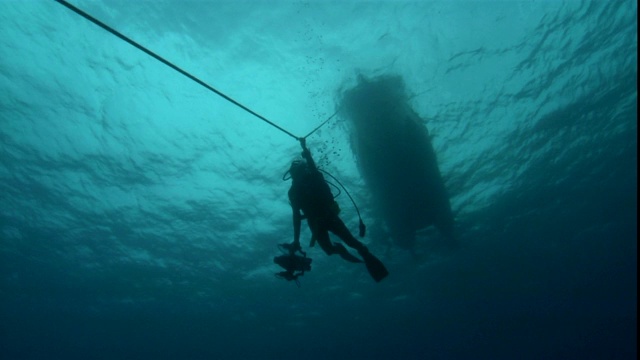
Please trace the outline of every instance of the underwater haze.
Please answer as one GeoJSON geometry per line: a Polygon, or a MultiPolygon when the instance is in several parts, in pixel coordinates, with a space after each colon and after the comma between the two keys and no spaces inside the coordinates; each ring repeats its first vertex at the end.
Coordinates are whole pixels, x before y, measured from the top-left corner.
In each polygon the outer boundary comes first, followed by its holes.
{"type": "MultiPolygon", "coordinates": [[[[309,246],[310,231],[303,229],[302,246],[313,261],[312,270],[300,278],[300,286],[275,277],[277,245],[294,239],[284,173],[301,152],[300,144],[292,137],[239,108],[52,0],[0,0],[0,359],[636,359],[637,350],[637,2],[632,0],[532,1],[179,1],[71,0],[77,6],[297,136],[304,136],[336,112],[339,98],[363,76],[401,76],[412,105],[428,129],[455,218],[457,248],[438,247],[441,235],[431,227],[419,232],[413,250],[401,249],[385,239],[385,224],[359,171],[348,124],[340,112],[306,141],[317,162],[344,184],[358,205],[368,229],[364,242],[386,265],[391,275],[375,284],[362,264],[351,264],[309,246]]],[[[355,235],[359,226],[356,212],[343,192],[338,198],[345,223],[355,235]]]]}

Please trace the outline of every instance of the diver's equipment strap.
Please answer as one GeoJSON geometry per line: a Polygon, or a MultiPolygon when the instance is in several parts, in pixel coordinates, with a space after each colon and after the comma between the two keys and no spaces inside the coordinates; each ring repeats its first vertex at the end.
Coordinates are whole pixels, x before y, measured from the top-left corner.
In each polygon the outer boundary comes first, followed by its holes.
{"type": "Polygon", "coordinates": [[[359,235],[360,237],[364,237],[366,233],[366,227],[361,217],[361,215],[357,206],[357,205],[353,199],[348,191],[340,181],[331,174],[325,170],[319,169],[321,171],[325,174],[329,176],[339,184],[345,192],[351,201],[355,208],[359,218],[359,235]]]}

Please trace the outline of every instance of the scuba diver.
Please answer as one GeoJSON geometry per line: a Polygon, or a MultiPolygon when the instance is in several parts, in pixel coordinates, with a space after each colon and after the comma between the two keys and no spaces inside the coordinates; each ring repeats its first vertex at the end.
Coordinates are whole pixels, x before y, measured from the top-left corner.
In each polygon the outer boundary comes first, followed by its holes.
{"type": "MultiPolygon", "coordinates": [[[[303,150],[302,155],[305,160],[295,160],[291,165],[289,171],[292,182],[288,195],[293,212],[294,242],[285,246],[292,256],[297,250],[302,253],[299,240],[301,221],[306,219],[312,234],[311,247],[316,241],[327,255],[337,254],[345,260],[354,263],[360,263],[364,262],[369,273],[377,283],[388,275],[388,271],[380,260],[370,253],[366,246],[356,239],[350,232],[342,220],[338,217],[339,208],[327,183],[311,156],[311,152],[307,149],[305,138],[299,138],[303,150]],[[363,260],[350,253],[345,246],[339,243],[334,243],[330,240],[329,231],[335,234],[346,244],[357,251],[363,260]]],[[[364,224],[360,222],[360,235],[364,237],[364,224]]]]}

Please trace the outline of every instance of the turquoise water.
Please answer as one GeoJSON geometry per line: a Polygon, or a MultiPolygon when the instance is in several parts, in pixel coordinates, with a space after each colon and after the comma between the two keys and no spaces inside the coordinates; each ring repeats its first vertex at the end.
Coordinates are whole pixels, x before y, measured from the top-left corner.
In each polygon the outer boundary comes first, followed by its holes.
{"type": "MultiPolygon", "coordinates": [[[[314,263],[298,287],[274,276],[276,245],[292,239],[291,216],[282,175],[301,150],[292,138],[241,110],[55,2],[1,0],[0,9],[0,358],[15,359],[636,359],[637,349],[637,6],[635,1],[277,1],[77,1],[73,3],[296,135],[303,136],[334,113],[342,92],[355,84],[357,77],[396,74],[404,79],[414,109],[426,122],[455,215],[460,247],[445,251],[435,246],[439,235],[433,228],[420,232],[413,252],[390,245],[351,148],[349,128],[340,114],[307,140],[320,165],[342,180],[358,203],[368,228],[367,246],[387,264],[391,276],[376,285],[363,268],[326,255],[318,248],[307,249],[314,263]]],[[[343,219],[356,234],[357,216],[344,195],[339,196],[343,219]]],[[[302,242],[306,249],[309,232],[305,229],[302,242]]]]}

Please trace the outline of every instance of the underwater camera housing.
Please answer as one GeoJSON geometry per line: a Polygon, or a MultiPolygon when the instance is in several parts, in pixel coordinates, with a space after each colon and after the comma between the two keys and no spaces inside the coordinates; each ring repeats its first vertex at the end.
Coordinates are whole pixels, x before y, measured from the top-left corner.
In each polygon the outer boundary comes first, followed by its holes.
{"type": "Polygon", "coordinates": [[[296,285],[300,286],[298,277],[304,275],[305,272],[311,270],[312,259],[307,257],[305,253],[298,249],[297,251],[303,255],[297,255],[295,250],[291,248],[290,244],[280,244],[279,247],[283,252],[286,251],[286,254],[274,257],[274,262],[285,270],[275,274],[277,277],[282,278],[288,281],[295,281],[296,285]]]}

